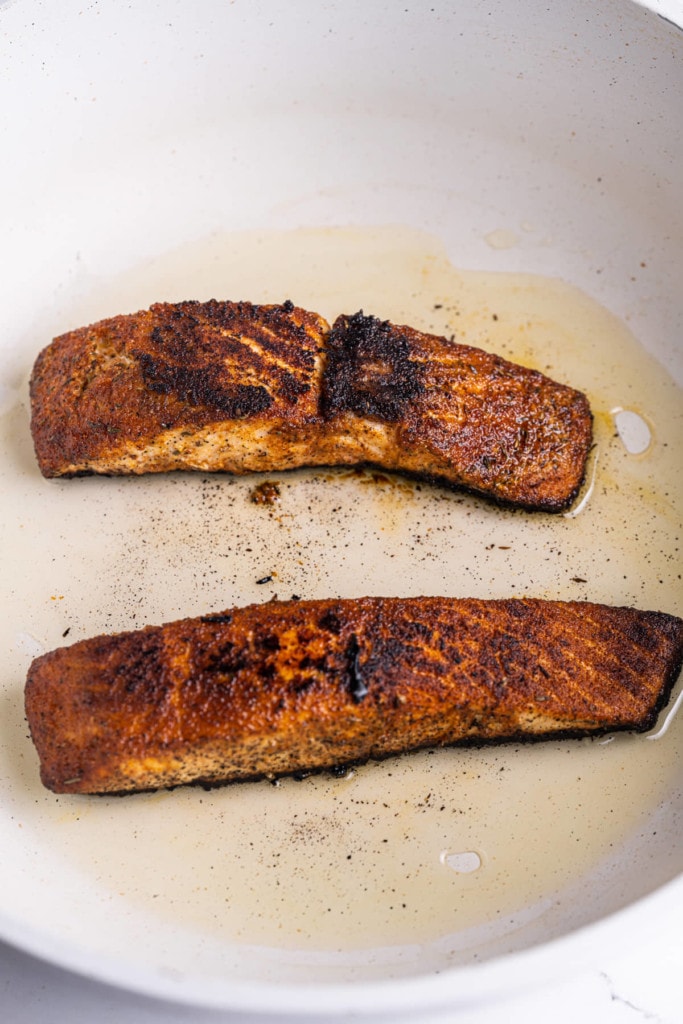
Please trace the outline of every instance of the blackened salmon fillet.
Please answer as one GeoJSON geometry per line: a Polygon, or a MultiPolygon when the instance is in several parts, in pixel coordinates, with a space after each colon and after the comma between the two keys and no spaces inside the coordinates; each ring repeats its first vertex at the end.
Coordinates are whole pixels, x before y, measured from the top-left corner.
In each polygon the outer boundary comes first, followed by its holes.
{"type": "Polygon", "coordinates": [[[530,510],[562,511],[572,503],[582,483],[592,436],[592,418],[588,400],[581,392],[482,350],[359,313],[339,317],[331,328],[321,316],[286,303],[274,305],[214,301],[153,305],[149,310],[114,317],[60,336],[38,355],[31,378],[31,426],[39,468],[47,478],[88,474],[133,474],[179,470],[269,472],[307,466],[371,465],[428,479],[530,510]]]}
{"type": "Polygon", "coordinates": [[[457,744],[581,737],[616,730],[649,730],[669,696],[683,658],[683,620],[666,614],[586,603],[568,603],[528,599],[490,600],[421,597],[269,602],[130,632],[87,639],[36,658],[30,667],[25,688],[26,715],[39,756],[43,784],[57,793],[100,793],[155,789],[193,782],[222,783],[350,765],[422,748],[457,744]]]}

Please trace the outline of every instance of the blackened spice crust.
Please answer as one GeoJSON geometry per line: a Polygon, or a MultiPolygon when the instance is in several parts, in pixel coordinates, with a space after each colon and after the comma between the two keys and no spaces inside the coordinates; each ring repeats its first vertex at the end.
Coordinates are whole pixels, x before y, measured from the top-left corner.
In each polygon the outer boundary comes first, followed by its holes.
{"type": "Polygon", "coordinates": [[[350,316],[341,316],[336,320],[328,340],[328,357],[322,392],[322,412],[326,418],[348,411],[360,416],[373,416],[389,422],[398,420],[412,401],[424,392],[424,366],[410,356],[415,352],[406,337],[391,324],[360,312],[350,316]]]}
{"type": "Polygon", "coordinates": [[[273,401],[267,390],[262,387],[237,385],[231,388],[221,385],[219,368],[209,367],[200,370],[167,363],[142,352],[139,357],[144,384],[152,391],[166,395],[174,395],[194,406],[202,405],[216,409],[230,419],[240,418],[258,413],[269,407],[273,401]]]}
{"type": "Polygon", "coordinates": [[[304,466],[369,465],[480,494],[503,504],[557,513],[571,505],[583,481],[592,434],[592,416],[584,394],[490,353],[360,313],[339,317],[331,328],[321,316],[286,303],[272,306],[213,301],[157,305],[133,315],[113,318],[56,338],[37,358],[31,380],[32,431],[38,463],[45,476],[162,472],[181,469],[242,473],[286,470],[304,466]]]}
{"type": "Polygon", "coordinates": [[[598,735],[615,730],[648,730],[668,698],[683,660],[683,621],[667,614],[576,602],[426,598],[364,598],[347,600],[268,602],[127,633],[83,641],[36,658],[29,671],[25,690],[27,720],[40,757],[42,780],[56,792],[91,793],[149,789],[191,782],[226,782],[348,765],[425,747],[598,735]]]}

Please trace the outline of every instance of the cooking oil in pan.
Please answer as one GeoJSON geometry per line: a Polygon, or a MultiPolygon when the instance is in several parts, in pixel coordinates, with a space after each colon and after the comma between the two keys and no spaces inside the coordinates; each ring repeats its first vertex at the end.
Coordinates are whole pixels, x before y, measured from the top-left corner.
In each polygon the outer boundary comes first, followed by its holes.
{"type": "MultiPolygon", "coordinates": [[[[553,516],[507,511],[479,499],[375,473],[306,471],[276,475],[278,502],[256,504],[248,498],[259,480],[183,476],[131,481],[77,481],[58,489],[50,506],[35,507],[31,537],[59,511],[62,545],[50,558],[71,566],[71,585],[58,612],[70,623],[73,638],[270,598],[424,594],[579,599],[683,613],[680,549],[683,488],[680,461],[683,409],[680,390],[617,318],[576,289],[558,280],[534,276],[455,270],[436,241],[413,231],[389,228],[308,230],[216,237],[157,260],[74,304],[74,323],[164,300],[222,298],[293,302],[332,318],[357,309],[498,352],[587,392],[595,417],[595,445],[584,490],[568,514],[553,516]],[[107,546],[97,578],[71,556],[99,527],[106,507],[107,546]]],[[[683,715],[677,715],[654,743],[644,736],[419,753],[333,776],[110,799],[54,798],[32,785],[53,844],[121,900],[146,907],[150,914],[226,941],[295,950],[358,950],[445,941],[450,955],[468,958],[555,913],[572,888],[626,851],[643,859],[648,840],[659,849],[679,788],[677,757],[683,734],[683,715]]],[[[673,872],[672,861],[658,853],[649,869],[652,887],[673,872]]],[[[28,587],[51,586],[44,576],[28,587]]]]}

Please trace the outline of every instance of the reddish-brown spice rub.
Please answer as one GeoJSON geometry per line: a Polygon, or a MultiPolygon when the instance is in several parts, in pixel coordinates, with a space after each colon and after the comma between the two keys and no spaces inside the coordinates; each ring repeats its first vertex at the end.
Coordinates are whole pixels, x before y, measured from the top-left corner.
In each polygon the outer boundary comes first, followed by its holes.
{"type": "Polygon", "coordinates": [[[31,379],[32,431],[39,467],[45,476],[162,472],[179,469],[240,473],[291,469],[302,466],[372,465],[441,482],[531,510],[562,511],[574,500],[583,479],[593,431],[588,399],[578,391],[484,351],[358,313],[339,317],[331,329],[322,317],[287,303],[271,306],[212,301],[154,305],[149,310],[113,318],[60,336],[38,355],[31,379]]]}
{"type": "Polygon", "coordinates": [[[111,636],[99,636],[46,654],[32,663],[26,683],[26,713],[45,785],[56,792],[97,793],[152,789],[199,781],[217,783],[322,769],[380,758],[420,748],[464,743],[557,738],[650,728],[669,695],[683,659],[683,621],[667,614],[591,604],[528,600],[492,600],[433,598],[367,598],[342,600],[272,602],[111,636]]]}

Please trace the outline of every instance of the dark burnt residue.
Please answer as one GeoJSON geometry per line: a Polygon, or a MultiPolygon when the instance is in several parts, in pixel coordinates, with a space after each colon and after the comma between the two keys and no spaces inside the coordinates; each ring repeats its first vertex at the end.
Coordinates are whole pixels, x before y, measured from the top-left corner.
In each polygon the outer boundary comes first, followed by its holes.
{"type": "Polygon", "coordinates": [[[250,493],[250,501],[254,504],[271,506],[275,504],[280,500],[281,492],[278,483],[268,480],[259,484],[252,489],[250,493]]]}
{"type": "Polygon", "coordinates": [[[340,316],[335,322],[329,337],[328,359],[323,379],[322,410],[325,418],[349,411],[361,416],[370,415],[389,422],[398,421],[407,406],[425,390],[423,365],[411,358],[411,347],[408,339],[394,325],[359,312],[351,316],[340,316]]]}

